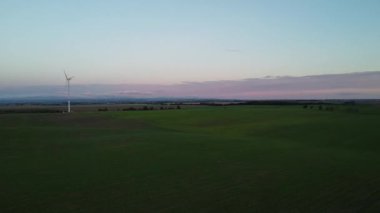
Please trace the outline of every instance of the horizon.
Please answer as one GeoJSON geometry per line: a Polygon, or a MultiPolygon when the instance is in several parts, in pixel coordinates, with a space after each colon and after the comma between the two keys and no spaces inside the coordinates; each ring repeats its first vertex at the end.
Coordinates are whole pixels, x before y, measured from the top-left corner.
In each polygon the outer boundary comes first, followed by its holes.
{"type": "MultiPolygon", "coordinates": [[[[380,99],[380,71],[374,71],[370,72],[360,72],[340,74],[311,75],[303,76],[268,76],[261,78],[254,78],[238,80],[207,81],[201,82],[184,82],[177,84],[77,84],[71,82],[72,97],[90,99],[105,97],[154,99],[155,98],[188,98],[211,99],[270,100],[281,99],[380,99]]],[[[0,87],[0,99],[21,98],[54,97],[67,97],[67,89],[65,84],[60,85],[48,85],[13,87],[0,87]]]]}
{"type": "MultiPolygon", "coordinates": [[[[63,69],[71,76],[75,76],[72,85],[148,85],[145,90],[149,91],[151,85],[172,87],[173,91],[164,91],[170,95],[177,94],[173,85],[180,86],[186,84],[212,84],[212,82],[238,82],[250,79],[264,79],[269,76],[280,77],[289,76],[301,79],[307,76],[347,75],[354,73],[376,72],[380,70],[380,30],[377,26],[380,21],[380,2],[372,0],[361,1],[325,0],[309,2],[298,0],[282,1],[278,0],[264,1],[201,1],[181,2],[169,0],[152,1],[148,0],[138,2],[114,0],[105,2],[99,1],[27,1],[0,1],[0,25],[2,26],[0,38],[0,97],[10,96],[4,88],[17,88],[65,85],[63,69]]],[[[380,92],[376,86],[369,91],[366,80],[352,88],[339,89],[338,93],[362,94],[361,98],[380,96],[380,92]]],[[[301,96],[293,93],[282,94],[280,88],[266,88],[273,91],[277,89],[277,93],[268,93],[267,97],[288,97],[301,96]]],[[[203,96],[207,94],[216,97],[220,96],[209,91],[193,89],[193,92],[186,92],[182,94],[203,96]]],[[[236,97],[258,97],[239,91],[238,84],[229,95],[236,97]]],[[[326,97],[332,96],[329,92],[326,97]]]]}

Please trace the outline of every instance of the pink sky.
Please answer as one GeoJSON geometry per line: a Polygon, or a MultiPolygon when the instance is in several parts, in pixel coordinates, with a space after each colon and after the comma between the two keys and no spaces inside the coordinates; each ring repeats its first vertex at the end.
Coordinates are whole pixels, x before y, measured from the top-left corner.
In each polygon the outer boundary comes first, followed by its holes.
{"type": "MultiPolygon", "coordinates": [[[[365,99],[380,98],[380,72],[363,72],[359,73],[337,74],[296,77],[284,76],[286,77],[271,77],[224,81],[190,82],[169,85],[143,84],[91,85],[75,84],[75,78],[72,82],[72,95],[75,97],[86,97],[91,98],[108,96],[117,97],[150,98],[209,98],[232,99],[365,99]]],[[[45,96],[66,96],[66,91],[65,84],[58,86],[42,86],[20,87],[6,87],[0,88],[0,98],[24,97],[45,96]]]]}

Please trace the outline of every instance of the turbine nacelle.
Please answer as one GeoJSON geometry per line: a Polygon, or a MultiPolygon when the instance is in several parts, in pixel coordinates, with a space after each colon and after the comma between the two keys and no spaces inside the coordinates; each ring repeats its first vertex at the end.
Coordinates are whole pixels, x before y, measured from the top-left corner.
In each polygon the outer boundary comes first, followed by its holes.
{"type": "Polygon", "coordinates": [[[67,75],[65,71],[64,72],[65,76],[67,81],[69,81],[73,79],[74,77],[75,76],[70,76],[70,77],[67,75]]]}

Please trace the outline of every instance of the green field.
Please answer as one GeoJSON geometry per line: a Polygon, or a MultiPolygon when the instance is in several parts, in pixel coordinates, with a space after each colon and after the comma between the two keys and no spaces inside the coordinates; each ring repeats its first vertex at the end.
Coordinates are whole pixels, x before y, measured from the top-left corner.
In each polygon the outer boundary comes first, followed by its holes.
{"type": "Polygon", "coordinates": [[[349,112],[341,106],[339,110],[331,111],[304,109],[300,106],[233,106],[229,107],[204,107],[165,111],[98,112],[63,114],[0,114],[0,212],[288,212],[380,212],[380,107],[361,106],[359,112],[349,112]]]}

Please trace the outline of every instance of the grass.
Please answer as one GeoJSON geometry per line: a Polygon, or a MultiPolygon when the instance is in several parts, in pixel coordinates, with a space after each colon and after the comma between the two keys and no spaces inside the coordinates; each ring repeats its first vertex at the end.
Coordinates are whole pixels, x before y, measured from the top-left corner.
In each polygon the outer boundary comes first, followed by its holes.
{"type": "Polygon", "coordinates": [[[202,107],[182,110],[55,114],[0,114],[0,212],[379,212],[380,206],[380,108],[362,106],[359,113],[350,113],[342,108],[333,112],[305,109],[298,106],[237,106],[233,107],[202,107]]]}

